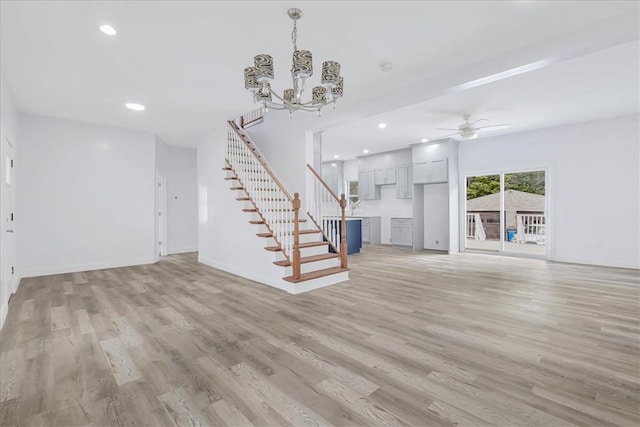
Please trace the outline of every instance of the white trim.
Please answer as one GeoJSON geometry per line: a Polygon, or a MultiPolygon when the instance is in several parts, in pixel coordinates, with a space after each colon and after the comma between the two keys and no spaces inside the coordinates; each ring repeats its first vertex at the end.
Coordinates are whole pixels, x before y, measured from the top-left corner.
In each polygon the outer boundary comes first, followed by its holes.
{"type": "Polygon", "coordinates": [[[343,282],[349,279],[348,271],[335,275],[327,276],[296,284],[288,282],[282,279],[270,280],[265,281],[264,276],[260,277],[253,273],[249,269],[245,270],[241,270],[233,266],[230,266],[199,256],[198,262],[213,268],[227,272],[238,276],[247,279],[288,292],[295,295],[343,282]]]}
{"type": "Polygon", "coordinates": [[[2,329],[8,313],[8,301],[4,301],[0,307],[0,330],[2,329]]]}
{"type": "MultiPolygon", "coordinates": [[[[245,269],[241,269],[235,266],[232,266],[225,264],[203,257],[199,256],[197,261],[199,262],[213,268],[233,274],[246,279],[252,280],[256,282],[283,290],[289,293],[295,293],[295,288],[292,283],[287,282],[282,279],[274,280],[265,280],[264,275],[260,276],[256,274],[249,268],[245,269]]],[[[284,274],[284,268],[283,271],[283,276],[284,274]]]]}
{"type": "MultiPolygon", "coordinates": [[[[1,331],[4,324],[8,315],[8,300],[4,301],[0,307],[0,331],[1,331]]],[[[15,288],[12,290],[11,295],[15,294],[21,282],[22,278],[21,276],[16,276],[15,280],[14,278],[15,288]]]]}
{"type": "Polygon", "coordinates": [[[28,270],[22,273],[21,277],[24,278],[44,276],[69,273],[91,271],[96,270],[134,266],[141,265],[153,264],[158,261],[158,257],[151,257],[137,260],[125,260],[101,262],[86,264],[63,266],[32,270],[28,270]]]}

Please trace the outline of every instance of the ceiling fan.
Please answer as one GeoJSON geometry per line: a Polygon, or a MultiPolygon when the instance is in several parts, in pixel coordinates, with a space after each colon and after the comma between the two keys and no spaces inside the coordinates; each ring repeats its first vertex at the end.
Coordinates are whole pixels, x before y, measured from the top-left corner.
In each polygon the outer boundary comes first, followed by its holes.
{"type": "Polygon", "coordinates": [[[454,131],[456,132],[443,136],[443,138],[459,135],[463,139],[476,139],[478,136],[478,132],[482,130],[495,130],[507,128],[510,125],[506,124],[502,124],[483,126],[474,126],[478,123],[482,121],[490,121],[487,119],[479,119],[473,122],[468,122],[471,117],[468,113],[463,116],[464,122],[463,124],[459,125],[457,129],[445,128],[439,128],[436,130],[445,130],[454,131]]]}

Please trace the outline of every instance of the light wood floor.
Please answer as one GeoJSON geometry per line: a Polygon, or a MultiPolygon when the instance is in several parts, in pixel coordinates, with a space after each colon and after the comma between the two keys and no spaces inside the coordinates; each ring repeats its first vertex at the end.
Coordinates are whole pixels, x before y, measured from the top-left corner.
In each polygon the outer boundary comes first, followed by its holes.
{"type": "Polygon", "coordinates": [[[0,421],[2,425],[151,425],[156,426],[369,425],[471,425],[526,426],[605,425],[637,426],[639,422],[639,280],[637,271],[596,268],[474,254],[452,256],[366,247],[361,255],[351,257],[351,281],[295,296],[197,264],[195,254],[173,256],[153,265],[26,279],[10,302],[8,318],[1,335],[0,386],[0,421]]]}

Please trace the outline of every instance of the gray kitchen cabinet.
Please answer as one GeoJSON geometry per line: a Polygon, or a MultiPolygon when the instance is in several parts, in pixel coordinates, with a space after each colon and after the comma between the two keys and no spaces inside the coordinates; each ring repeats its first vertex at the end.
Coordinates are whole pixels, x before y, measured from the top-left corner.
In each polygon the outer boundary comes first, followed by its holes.
{"type": "Polygon", "coordinates": [[[413,247],[413,220],[410,218],[391,218],[391,244],[397,246],[404,246],[413,247]]]}
{"type": "Polygon", "coordinates": [[[375,200],[380,198],[379,188],[376,187],[375,182],[375,174],[374,170],[363,170],[359,172],[358,193],[360,200],[375,200]]]}
{"type": "Polygon", "coordinates": [[[399,199],[409,199],[413,198],[413,181],[412,164],[405,164],[403,165],[398,165],[397,168],[396,197],[399,199]]]}
{"type": "Polygon", "coordinates": [[[396,167],[389,167],[391,168],[377,169],[375,171],[375,185],[379,185],[396,184],[396,167]]]}
{"type": "Polygon", "coordinates": [[[367,243],[373,245],[381,245],[381,217],[362,217],[362,242],[367,243]]]}
{"type": "Polygon", "coordinates": [[[439,160],[414,163],[413,182],[419,184],[444,183],[448,181],[448,176],[447,159],[441,159],[439,160]]]}

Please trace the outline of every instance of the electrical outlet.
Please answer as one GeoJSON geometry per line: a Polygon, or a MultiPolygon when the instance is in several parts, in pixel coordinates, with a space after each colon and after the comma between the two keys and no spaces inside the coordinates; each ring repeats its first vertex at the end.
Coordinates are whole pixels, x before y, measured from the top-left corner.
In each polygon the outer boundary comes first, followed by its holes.
{"type": "Polygon", "coordinates": [[[439,241],[437,240],[435,240],[435,244],[438,245],[439,245],[439,241]]]}

